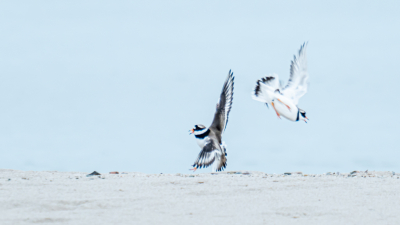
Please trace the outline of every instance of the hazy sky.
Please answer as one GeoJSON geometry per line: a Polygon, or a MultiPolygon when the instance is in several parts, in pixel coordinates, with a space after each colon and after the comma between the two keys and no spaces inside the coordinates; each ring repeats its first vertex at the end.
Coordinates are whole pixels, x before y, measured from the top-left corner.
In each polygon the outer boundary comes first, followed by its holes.
{"type": "MultiPolygon", "coordinates": [[[[400,171],[399,127],[400,65],[400,1],[394,1],[265,1],[95,1],[0,1],[0,168],[25,170],[96,171],[132,171],[152,173],[188,173],[200,150],[193,136],[188,136],[188,130],[198,123],[210,125],[223,83],[230,68],[234,72],[235,78],[233,106],[226,131],[223,137],[228,146],[228,170],[256,170],[272,173],[295,171],[314,173],[359,170],[387,170],[400,171]],[[278,119],[273,110],[250,98],[257,78],[276,72],[285,83],[288,79],[290,62],[304,41],[308,42],[309,91],[299,102],[299,107],[305,110],[310,120],[308,124],[278,119]]],[[[199,172],[210,172],[210,167],[199,172]]]]}

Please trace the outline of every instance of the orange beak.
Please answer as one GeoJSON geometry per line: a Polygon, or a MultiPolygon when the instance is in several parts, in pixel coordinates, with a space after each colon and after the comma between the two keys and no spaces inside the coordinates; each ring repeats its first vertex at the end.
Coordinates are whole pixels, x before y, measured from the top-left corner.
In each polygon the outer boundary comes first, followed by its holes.
{"type": "Polygon", "coordinates": [[[189,135],[194,133],[194,129],[190,129],[192,130],[189,130],[189,135]]]}

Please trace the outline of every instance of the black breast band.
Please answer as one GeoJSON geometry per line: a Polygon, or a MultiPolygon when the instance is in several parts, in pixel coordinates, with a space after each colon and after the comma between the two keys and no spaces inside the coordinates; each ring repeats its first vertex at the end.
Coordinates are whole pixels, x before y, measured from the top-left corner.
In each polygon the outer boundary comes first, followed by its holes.
{"type": "Polygon", "coordinates": [[[202,134],[196,135],[195,136],[196,138],[203,139],[207,136],[209,135],[210,131],[208,128],[207,131],[202,134]]]}

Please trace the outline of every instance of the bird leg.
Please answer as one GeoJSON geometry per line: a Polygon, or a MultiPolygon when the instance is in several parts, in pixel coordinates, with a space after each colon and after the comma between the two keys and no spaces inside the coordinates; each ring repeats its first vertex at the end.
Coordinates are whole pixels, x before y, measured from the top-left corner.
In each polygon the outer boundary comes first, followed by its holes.
{"type": "Polygon", "coordinates": [[[193,168],[188,170],[193,170],[194,173],[197,169],[197,167],[195,167],[193,168]]]}
{"type": "Polygon", "coordinates": [[[279,99],[276,99],[285,105],[289,110],[291,110],[290,106],[289,106],[283,102],[279,99]]]}
{"type": "Polygon", "coordinates": [[[271,104],[273,107],[279,119],[281,119],[280,115],[277,111],[274,105],[274,102],[271,102],[271,104]]]}

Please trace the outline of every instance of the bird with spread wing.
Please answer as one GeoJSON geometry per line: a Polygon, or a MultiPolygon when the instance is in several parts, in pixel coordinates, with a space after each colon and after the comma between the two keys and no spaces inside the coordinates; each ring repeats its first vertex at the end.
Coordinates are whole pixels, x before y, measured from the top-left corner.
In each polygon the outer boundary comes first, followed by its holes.
{"type": "Polygon", "coordinates": [[[306,43],[303,43],[296,58],[296,55],[291,63],[289,80],[286,86],[282,87],[279,81],[279,77],[276,74],[264,77],[257,81],[256,86],[252,95],[253,99],[265,103],[266,105],[271,104],[279,119],[282,116],[287,119],[293,121],[303,121],[307,122],[306,112],[297,106],[299,99],[307,92],[308,86],[308,80],[309,76],[307,70],[306,43]]]}
{"type": "Polygon", "coordinates": [[[226,79],[221,92],[219,102],[216,107],[216,110],[213,121],[210,127],[207,128],[206,126],[199,124],[195,125],[189,132],[195,136],[197,143],[200,147],[202,149],[193,165],[193,169],[190,170],[196,171],[199,168],[205,168],[212,165],[213,171],[221,171],[226,168],[227,164],[227,151],[226,146],[224,142],[222,142],[222,135],[227,126],[229,113],[231,109],[233,97],[234,79],[233,73],[230,70],[226,79]]]}

